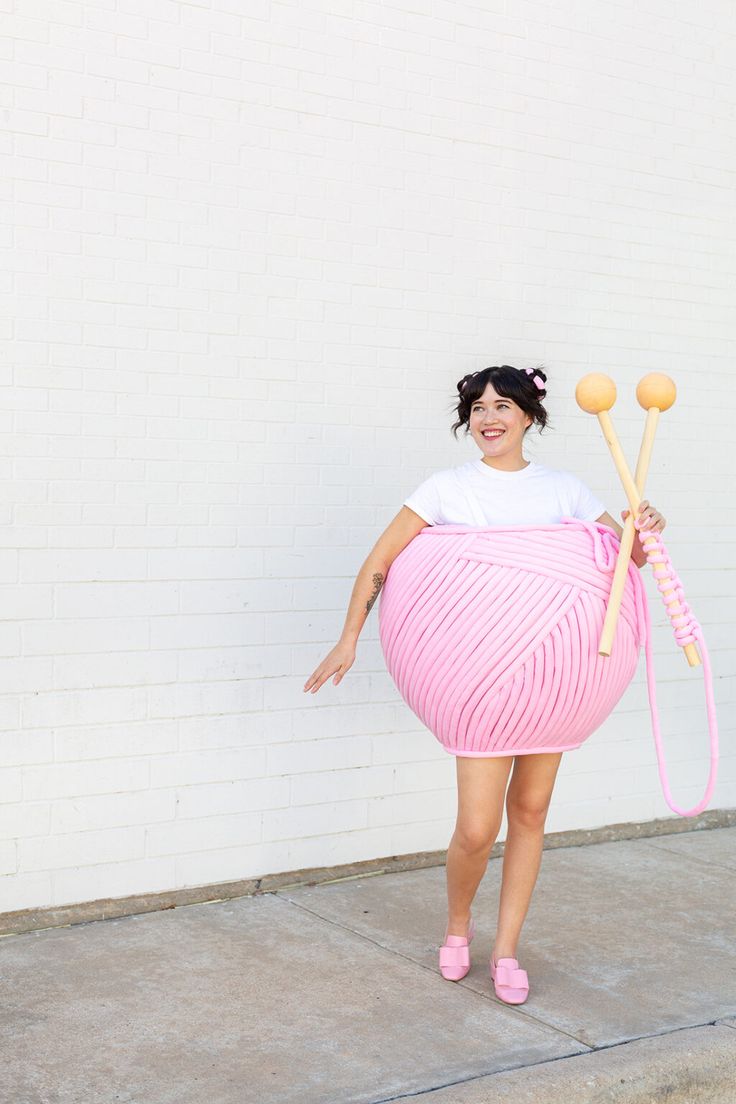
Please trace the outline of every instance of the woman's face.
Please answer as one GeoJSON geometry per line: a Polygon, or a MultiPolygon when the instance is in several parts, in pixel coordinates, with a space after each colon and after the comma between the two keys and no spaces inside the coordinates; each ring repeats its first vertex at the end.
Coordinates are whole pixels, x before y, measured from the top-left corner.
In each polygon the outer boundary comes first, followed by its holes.
{"type": "Polygon", "coordinates": [[[491,458],[522,456],[522,444],[525,430],[534,420],[510,399],[498,395],[489,382],[482,396],[473,403],[470,411],[469,422],[470,433],[484,455],[491,458]]]}

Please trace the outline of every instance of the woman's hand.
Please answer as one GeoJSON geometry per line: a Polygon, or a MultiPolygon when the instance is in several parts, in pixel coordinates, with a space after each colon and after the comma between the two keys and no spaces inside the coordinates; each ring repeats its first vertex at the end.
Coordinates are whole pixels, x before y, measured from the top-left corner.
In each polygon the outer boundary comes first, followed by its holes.
{"type": "MultiPolygon", "coordinates": [[[[638,519],[638,530],[649,532],[660,532],[666,527],[666,520],[662,514],[657,511],[655,507],[651,506],[647,500],[642,500],[639,507],[638,519]]],[[[630,510],[624,510],[620,512],[624,522],[630,513],[630,510]]]]}
{"type": "Polygon", "coordinates": [[[355,645],[341,640],[329,653],[310,676],[304,685],[303,689],[304,693],[311,688],[311,692],[315,693],[332,674],[336,672],[333,684],[337,685],[353,664],[355,659],[356,651],[355,645]]]}

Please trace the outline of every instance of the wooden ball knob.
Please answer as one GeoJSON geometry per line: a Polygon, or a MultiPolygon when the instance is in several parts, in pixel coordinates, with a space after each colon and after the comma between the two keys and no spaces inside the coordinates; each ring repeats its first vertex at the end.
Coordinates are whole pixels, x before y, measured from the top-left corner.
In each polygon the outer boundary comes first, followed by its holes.
{"type": "Polygon", "coordinates": [[[656,407],[661,411],[669,409],[676,400],[676,387],[674,381],[668,376],[662,373],[653,372],[642,378],[637,385],[636,396],[640,405],[646,410],[656,407]]]}
{"type": "Polygon", "coordinates": [[[617,393],[614,381],[608,376],[602,373],[590,373],[582,378],[577,385],[575,393],[576,400],[581,409],[592,414],[597,414],[611,409],[615,403],[617,393]]]}

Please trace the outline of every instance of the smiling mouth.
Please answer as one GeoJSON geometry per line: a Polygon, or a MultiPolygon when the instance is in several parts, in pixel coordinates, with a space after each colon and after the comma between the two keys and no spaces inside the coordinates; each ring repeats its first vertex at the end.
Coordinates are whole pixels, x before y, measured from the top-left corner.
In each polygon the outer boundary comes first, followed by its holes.
{"type": "Polygon", "coordinates": [[[483,437],[488,440],[497,438],[501,436],[506,431],[483,431],[482,434],[483,437]]]}

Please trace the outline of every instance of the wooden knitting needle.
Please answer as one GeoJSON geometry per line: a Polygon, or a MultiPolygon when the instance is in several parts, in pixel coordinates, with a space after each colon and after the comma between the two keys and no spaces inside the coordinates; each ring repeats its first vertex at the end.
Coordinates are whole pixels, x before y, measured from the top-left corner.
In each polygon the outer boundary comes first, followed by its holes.
{"type": "MultiPolygon", "coordinates": [[[[630,511],[625,521],[603,625],[598,648],[599,656],[610,656],[632,551],[636,533],[634,522],[634,514],[630,511]]],[[[643,461],[641,449],[634,478],[639,498],[643,496],[648,468],[648,457],[643,461]]]]}
{"type": "MultiPolygon", "coordinates": [[[[611,378],[601,373],[591,373],[580,380],[576,389],[576,401],[583,410],[597,415],[629,502],[630,512],[625,524],[601,637],[599,644],[599,654],[609,657],[623,593],[635,533],[634,520],[637,516],[646,478],[659,412],[668,409],[674,401],[676,393],[674,382],[660,373],[653,373],[643,379],[637,388],[637,398],[648,413],[636,473],[636,481],[632,478],[608,412],[616,401],[616,386],[611,378]]],[[[685,654],[691,666],[699,665],[700,661],[695,645],[684,645],[685,654]]],[[[668,606],[668,611],[676,614],[682,611],[679,603],[668,606]]],[[[655,545],[656,539],[653,534],[646,541],[644,547],[655,545]]],[[[666,601],[673,588],[662,594],[666,601]]]]}
{"type": "MultiPolygon", "coordinates": [[[[639,500],[642,498],[647,477],[659,411],[668,408],[674,400],[674,383],[669,381],[672,387],[671,396],[665,382],[654,395],[649,384],[655,383],[653,374],[641,381],[637,391],[637,398],[647,411],[647,418],[638,457],[634,479],[639,500]],[[653,399],[659,399],[660,406],[655,405],[653,399]]],[[[634,513],[630,511],[624,524],[622,536],[599,645],[599,655],[610,656],[636,532],[634,524],[634,513]]],[[[655,539],[647,538],[645,547],[656,543],[655,539]]],[[[667,381],[668,377],[662,377],[662,381],[667,381]]]]}
{"type": "MultiPolygon", "coordinates": [[[[635,534],[634,519],[635,513],[631,512],[625,522],[598,649],[599,655],[609,657],[611,652],[635,534]]],[[[608,412],[615,404],[617,393],[614,381],[604,373],[591,373],[579,380],[575,394],[577,404],[585,411],[597,415],[612,453],[619,446],[608,412]]],[[[641,451],[635,479],[637,495],[643,495],[646,473],[641,463],[642,457],[641,451]]]]}
{"type": "MultiPolygon", "coordinates": [[[[637,400],[642,408],[647,411],[647,417],[639,457],[644,466],[643,470],[645,476],[648,469],[656,429],[660,412],[665,411],[672,406],[676,398],[676,387],[674,381],[664,373],[650,373],[639,381],[636,391],[637,400]]],[[[674,587],[670,587],[662,591],[662,596],[670,616],[682,615],[683,611],[674,594],[674,587]]],[[[701,661],[696,645],[692,643],[682,647],[690,667],[700,665],[701,661]]],[[[645,540],[643,545],[645,552],[658,542],[653,534],[645,540]]],[[[631,513],[627,521],[632,517],[631,513]]]]}

